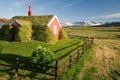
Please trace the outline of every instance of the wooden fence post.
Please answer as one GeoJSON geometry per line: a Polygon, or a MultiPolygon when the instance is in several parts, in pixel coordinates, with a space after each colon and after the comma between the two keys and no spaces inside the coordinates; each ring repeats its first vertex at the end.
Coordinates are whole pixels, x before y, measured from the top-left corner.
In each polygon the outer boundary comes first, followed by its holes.
{"type": "Polygon", "coordinates": [[[82,54],[84,54],[84,45],[82,48],[82,54]]]}
{"type": "Polygon", "coordinates": [[[88,44],[88,48],[90,48],[90,41],[88,44]]]}
{"type": "Polygon", "coordinates": [[[88,48],[88,42],[86,45],[86,51],[88,48]]]}
{"type": "Polygon", "coordinates": [[[84,54],[86,50],[86,43],[84,46],[84,54]]]}
{"type": "Polygon", "coordinates": [[[85,52],[87,49],[87,43],[85,46],[85,52]]]}
{"type": "Polygon", "coordinates": [[[55,75],[55,80],[58,80],[58,60],[56,60],[56,64],[55,75]]]}
{"type": "Polygon", "coordinates": [[[80,55],[79,57],[80,53],[80,52],[79,48],[77,54],[77,59],[79,59],[80,55]]]}
{"type": "Polygon", "coordinates": [[[15,73],[15,77],[19,76],[18,75],[18,71],[19,65],[19,60],[20,59],[16,58],[16,62],[15,73]]]}
{"type": "Polygon", "coordinates": [[[69,61],[69,67],[71,67],[72,63],[72,56],[70,54],[69,61]]]}
{"type": "Polygon", "coordinates": [[[92,44],[94,41],[94,37],[92,37],[92,44]]]}
{"type": "Polygon", "coordinates": [[[92,36],[90,39],[90,45],[94,42],[94,38],[92,36]]]}
{"type": "Polygon", "coordinates": [[[87,49],[89,49],[89,42],[87,45],[87,49]]]}

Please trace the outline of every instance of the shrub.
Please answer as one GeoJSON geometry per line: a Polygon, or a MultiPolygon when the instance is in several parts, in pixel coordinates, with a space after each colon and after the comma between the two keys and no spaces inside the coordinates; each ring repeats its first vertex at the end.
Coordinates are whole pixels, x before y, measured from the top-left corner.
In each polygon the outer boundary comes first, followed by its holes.
{"type": "Polygon", "coordinates": [[[49,43],[53,44],[57,42],[57,40],[53,32],[48,28],[47,28],[45,32],[46,36],[46,42],[49,43]]]}
{"type": "Polygon", "coordinates": [[[17,29],[18,30],[15,36],[15,41],[26,42],[31,40],[32,34],[32,26],[30,22],[22,20],[18,20],[24,25],[22,26],[18,26],[17,29]]]}
{"type": "MultiPolygon", "coordinates": [[[[36,63],[41,64],[53,65],[54,59],[54,55],[52,51],[40,46],[36,48],[33,52],[31,56],[31,58],[32,62],[36,63]]],[[[33,66],[32,64],[32,68],[37,69],[39,69],[41,71],[47,71],[51,68],[40,66],[33,66]]]]}
{"type": "Polygon", "coordinates": [[[57,40],[55,37],[53,32],[46,26],[41,26],[33,25],[32,29],[33,27],[33,38],[32,36],[33,39],[45,42],[53,44],[58,41],[57,40]]]}
{"type": "Polygon", "coordinates": [[[8,24],[4,25],[3,25],[1,29],[1,33],[0,31],[1,37],[2,37],[6,40],[10,40],[11,36],[10,34],[11,32],[10,28],[8,24]]]}
{"type": "Polygon", "coordinates": [[[68,39],[68,37],[65,31],[63,31],[65,30],[61,28],[60,31],[59,35],[59,39],[63,40],[64,39],[68,39]]]}
{"type": "MultiPolygon", "coordinates": [[[[15,27],[16,31],[15,36],[15,40],[13,41],[18,41],[23,42],[30,41],[31,40],[32,32],[32,26],[30,22],[29,21],[19,20],[18,21],[23,25],[21,26],[17,26],[15,27]]],[[[1,30],[1,34],[2,33],[5,40],[10,40],[8,41],[12,40],[13,32],[13,26],[10,26],[8,23],[4,25],[3,26],[1,30]]],[[[13,21],[14,21],[14,20],[13,19],[13,21]]],[[[11,23],[12,23],[12,22],[11,21],[11,23]]]]}

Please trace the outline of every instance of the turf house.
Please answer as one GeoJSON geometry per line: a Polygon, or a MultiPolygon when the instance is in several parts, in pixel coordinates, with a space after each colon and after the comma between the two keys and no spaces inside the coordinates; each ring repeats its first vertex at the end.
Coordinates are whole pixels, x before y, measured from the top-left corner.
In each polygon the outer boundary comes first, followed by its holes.
{"type": "Polygon", "coordinates": [[[25,42],[33,40],[37,40],[50,43],[55,43],[58,39],[62,39],[67,38],[67,36],[63,30],[61,25],[57,17],[58,16],[53,15],[49,15],[35,16],[32,15],[32,10],[30,5],[29,7],[28,16],[16,16],[9,20],[6,24],[2,26],[2,30],[1,28],[3,35],[1,35],[5,37],[3,38],[10,41],[14,41],[25,42]]]}

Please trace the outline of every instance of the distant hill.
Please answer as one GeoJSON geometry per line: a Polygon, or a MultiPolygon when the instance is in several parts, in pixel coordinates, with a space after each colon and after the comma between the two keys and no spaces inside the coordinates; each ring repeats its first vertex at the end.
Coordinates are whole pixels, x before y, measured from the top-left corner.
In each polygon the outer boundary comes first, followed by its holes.
{"type": "Polygon", "coordinates": [[[68,22],[64,22],[60,24],[64,27],[70,26],[74,26],[72,23],[68,22]]]}
{"type": "Polygon", "coordinates": [[[102,25],[96,26],[97,27],[120,27],[120,22],[112,22],[110,23],[106,23],[102,25]]]}

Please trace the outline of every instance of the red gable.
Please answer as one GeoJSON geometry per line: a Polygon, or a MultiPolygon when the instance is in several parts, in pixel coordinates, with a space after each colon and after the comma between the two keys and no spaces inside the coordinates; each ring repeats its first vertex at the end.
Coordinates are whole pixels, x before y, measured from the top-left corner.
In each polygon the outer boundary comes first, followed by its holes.
{"type": "Polygon", "coordinates": [[[57,17],[58,16],[54,16],[50,22],[48,23],[48,27],[52,30],[56,38],[59,39],[59,36],[61,25],[57,17]]]}

